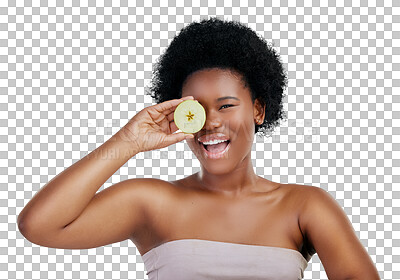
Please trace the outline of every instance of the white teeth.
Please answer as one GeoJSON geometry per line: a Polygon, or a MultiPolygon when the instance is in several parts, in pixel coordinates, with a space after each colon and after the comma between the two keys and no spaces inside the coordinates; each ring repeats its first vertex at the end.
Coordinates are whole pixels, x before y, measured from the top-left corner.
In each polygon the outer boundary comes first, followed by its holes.
{"type": "Polygon", "coordinates": [[[213,141],[205,142],[201,142],[205,145],[213,145],[218,144],[229,140],[215,140],[213,141]]]}

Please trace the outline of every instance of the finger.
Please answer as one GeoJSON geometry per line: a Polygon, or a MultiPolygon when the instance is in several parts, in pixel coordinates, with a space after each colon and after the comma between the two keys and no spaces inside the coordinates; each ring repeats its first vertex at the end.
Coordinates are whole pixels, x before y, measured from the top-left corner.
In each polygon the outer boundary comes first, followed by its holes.
{"type": "Polygon", "coordinates": [[[186,100],[192,99],[193,101],[194,97],[192,96],[188,96],[178,99],[169,100],[156,105],[154,105],[154,109],[158,111],[160,113],[166,114],[166,115],[173,111],[177,105],[186,100]]]}
{"type": "Polygon", "coordinates": [[[173,121],[174,119],[174,112],[170,112],[172,113],[169,113],[166,117],[169,122],[173,121]]]}
{"type": "MultiPolygon", "coordinates": [[[[173,133],[177,131],[178,129],[179,131],[179,129],[174,122],[170,122],[170,129],[171,133],[173,133]]],[[[180,132],[184,134],[184,139],[189,139],[194,138],[194,135],[191,133],[180,132]]]]}
{"type": "Polygon", "coordinates": [[[176,125],[174,121],[171,121],[169,124],[170,131],[173,133],[174,132],[178,130],[179,129],[176,125]]]}
{"type": "Polygon", "coordinates": [[[188,97],[184,97],[180,99],[175,99],[178,101],[174,106],[169,109],[166,110],[162,112],[165,115],[167,115],[174,112],[175,111],[177,106],[182,102],[186,100],[190,100],[189,99],[193,100],[195,99],[191,96],[186,96],[188,97]]]}
{"type": "Polygon", "coordinates": [[[187,96],[180,99],[175,99],[167,101],[164,102],[156,105],[153,105],[148,111],[148,112],[153,119],[154,122],[159,123],[165,119],[166,115],[168,120],[169,121],[173,120],[174,116],[174,112],[177,106],[182,102],[189,99],[193,100],[195,98],[192,96],[187,96]],[[164,109],[162,108],[166,108],[169,107],[169,109],[164,109]],[[159,111],[162,110],[164,111],[159,111]]]}
{"type": "Polygon", "coordinates": [[[166,137],[166,142],[170,144],[169,145],[179,142],[183,140],[192,138],[195,137],[191,134],[187,134],[182,132],[177,133],[171,134],[166,137]]]}

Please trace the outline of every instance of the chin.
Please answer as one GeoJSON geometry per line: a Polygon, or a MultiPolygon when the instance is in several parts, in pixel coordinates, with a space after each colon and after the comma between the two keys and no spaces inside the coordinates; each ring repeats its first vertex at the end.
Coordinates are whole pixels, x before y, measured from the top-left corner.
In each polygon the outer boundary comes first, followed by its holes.
{"type": "Polygon", "coordinates": [[[227,166],[224,164],[217,163],[211,164],[207,163],[205,164],[201,164],[202,168],[203,169],[207,171],[207,173],[214,175],[224,175],[229,174],[233,172],[233,169],[231,169],[227,166]]]}

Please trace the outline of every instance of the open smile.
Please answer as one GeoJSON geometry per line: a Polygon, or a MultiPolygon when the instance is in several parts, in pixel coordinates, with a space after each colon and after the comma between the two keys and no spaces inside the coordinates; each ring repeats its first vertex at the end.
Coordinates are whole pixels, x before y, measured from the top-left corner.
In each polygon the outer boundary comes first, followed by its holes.
{"type": "Polygon", "coordinates": [[[219,152],[212,152],[207,150],[204,145],[200,142],[199,143],[204,154],[205,154],[206,158],[213,159],[219,159],[224,157],[224,156],[230,148],[231,144],[231,143],[228,139],[227,143],[228,143],[224,149],[225,150],[223,150],[219,152]]]}

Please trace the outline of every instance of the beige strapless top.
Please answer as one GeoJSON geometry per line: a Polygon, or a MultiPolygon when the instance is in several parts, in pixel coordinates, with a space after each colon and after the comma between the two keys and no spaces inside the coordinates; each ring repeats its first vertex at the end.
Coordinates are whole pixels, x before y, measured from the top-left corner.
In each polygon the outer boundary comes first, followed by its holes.
{"type": "Polygon", "coordinates": [[[264,280],[276,280],[280,279],[291,280],[303,279],[308,262],[299,251],[292,249],[277,247],[233,243],[196,239],[181,239],[166,242],[156,247],[145,253],[142,257],[147,273],[149,280],[208,280],[212,279],[223,280],[241,279],[264,280]]]}

